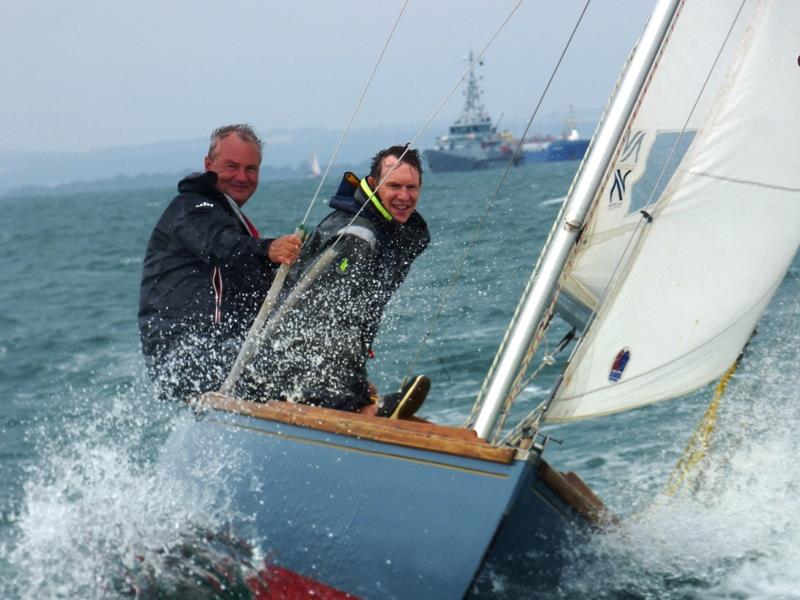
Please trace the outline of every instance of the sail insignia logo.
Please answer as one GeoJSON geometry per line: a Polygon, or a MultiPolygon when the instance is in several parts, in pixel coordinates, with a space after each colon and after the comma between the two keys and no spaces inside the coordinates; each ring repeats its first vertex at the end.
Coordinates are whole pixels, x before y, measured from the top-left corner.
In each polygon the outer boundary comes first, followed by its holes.
{"type": "Polygon", "coordinates": [[[629,347],[625,347],[619,351],[614,360],[608,376],[609,381],[613,383],[620,380],[630,360],[631,352],[629,347]]]}
{"type": "Polygon", "coordinates": [[[609,195],[609,204],[613,205],[622,203],[625,190],[625,181],[632,170],[628,170],[623,174],[621,169],[615,169],[614,182],[609,195]]]}
{"type": "Polygon", "coordinates": [[[639,157],[645,137],[645,130],[640,130],[633,133],[625,143],[618,162],[619,168],[614,169],[614,182],[609,191],[608,203],[610,207],[622,206],[625,197],[626,187],[626,181],[628,177],[639,162],[639,157]]]}
{"type": "Polygon", "coordinates": [[[645,135],[645,130],[640,130],[635,133],[627,143],[626,143],[620,158],[620,162],[629,162],[638,163],[639,155],[645,135]]]}

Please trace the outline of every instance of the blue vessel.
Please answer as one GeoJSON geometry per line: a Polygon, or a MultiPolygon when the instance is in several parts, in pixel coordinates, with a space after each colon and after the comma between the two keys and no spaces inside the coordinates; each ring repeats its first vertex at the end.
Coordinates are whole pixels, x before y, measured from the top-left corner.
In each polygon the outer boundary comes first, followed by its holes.
{"type": "Polygon", "coordinates": [[[526,164],[534,163],[582,160],[589,146],[589,139],[581,138],[570,109],[570,117],[566,120],[565,128],[560,137],[549,136],[526,139],[521,146],[523,159],[526,164]]]}
{"type": "MultiPolygon", "coordinates": [[[[284,402],[250,403],[212,393],[203,396],[196,421],[184,432],[176,432],[177,447],[168,453],[178,478],[195,471],[193,466],[228,457],[229,496],[219,501],[237,508],[233,529],[237,537],[260,541],[260,552],[273,565],[331,589],[366,598],[425,598],[498,597],[491,589],[488,574],[535,581],[545,589],[558,584],[561,540],[588,530],[588,523],[603,519],[604,507],[575,476],[558,473],[541,460],[542,446],[534,445],[527,449],[496,446],[478,438],[472,429],[442,426],[421,421],[397,421],[284,402]],[[534,556],[520,551],[534,546],[538,549],[534,556]]],[[[201,490],[205,482],[199,469],[196,484],[201,490]]]]}
{"type": "MultiPolygon", "coordinates": [[[[438,137],[434,147],[423,152],[424,157],[430,169],[435,172],[466,171],[505,166],[512,161],[516,165],[521,163],[522,159],[514,156],[516,142],[509,131],[498,132],[481,101],[482,92],[473,68],[469,69],[464,106],[460,116],[449,128],[448,133],[438,137]]],[[[468,58],[470,65],[475,62],[471,51],[468,58]]]]}

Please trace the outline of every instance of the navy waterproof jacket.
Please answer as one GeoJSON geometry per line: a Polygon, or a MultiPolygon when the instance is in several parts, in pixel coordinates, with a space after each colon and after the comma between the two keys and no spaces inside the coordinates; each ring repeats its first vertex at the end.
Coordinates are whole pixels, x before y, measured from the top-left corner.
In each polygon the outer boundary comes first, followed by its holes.
{"type": "Polygon", "coordinates": [[[277,265],[268,260],[268,250],[272,240],[253,237],[226,198],[215,186],[216,174],[209,172],[187,176],[178,184],[179,193],[164,211],[149,240],[143,265],[138,318],[143,350],[146,356],[157,359],[170,352],[177,343],[190,338],[198,343],[213,339],[241,339],[249,328],[271,283],[277,265]]]}
{"type": "Polygon", "coordinates": [[[303,295],[298,303],[263,343],[260,354],[247,373],[242,394],[257,400],[284,399],[354,411],[370,402],[366,365],[386,307],[393,293],[405,278],[413,261],[428,245],[430,238],[425,220],[415,211],[404,225],[395,221],[387,213],[376,209],[363,192],[355,175],[347,173],[329,204],[334,210],[319,225],[304,245],[300,258],[290,270],[285,285],[288,294],[326,249],[335,245],[337,257],[303,295]]]}

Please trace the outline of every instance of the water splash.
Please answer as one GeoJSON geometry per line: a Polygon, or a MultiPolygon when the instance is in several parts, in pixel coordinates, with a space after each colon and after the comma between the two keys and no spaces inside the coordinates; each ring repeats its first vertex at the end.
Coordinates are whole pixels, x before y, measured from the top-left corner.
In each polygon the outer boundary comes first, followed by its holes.
{"type": "Polygon", "coordinates": [[[225,476],[237,458],[223,452],[211,453],[203,469],[204,489],[191,487],[157,459],[164,440],[193,417],[184,407],[156,402],[149,387],[129,389],[102,402],[93,400],[96,394],[79,394],[71,399],[76,408],[70,417],[56,425],[44,421],[33,436],[43,458],[27,470],[22,507],[12,518],[13,535],[0,546],[0,563],[6,563],[12,576],[0,583],[0,596],[22,598],[65,597],[75,598],[150,597],[187,593],[189,597],[244,597],[247,593],[246,579],[254,577],[261,557],[254,556],[250,547],[226,533],[231,513],[224,504],[225,476]]]}
{"type": "Polygon", "coordinates": [[[795,427],[800,415],[800,305],[797,301],[800,279],[790,277],[784,285],[790,290],[770,310],[731,385],[720,411],[715,438],[693,484],[674,496],[658,495],[648,509],[624,519],[620,527],[597,536],[588,547],[575,549],[574,566],[564,579],[564,586],[553,596],[567,598],[688,598],[798,598],[800,575],[796,567],[800,558],[800,525],[795,517],[800,509],[800,464],[792,459],[800,449],[795,427]]]}

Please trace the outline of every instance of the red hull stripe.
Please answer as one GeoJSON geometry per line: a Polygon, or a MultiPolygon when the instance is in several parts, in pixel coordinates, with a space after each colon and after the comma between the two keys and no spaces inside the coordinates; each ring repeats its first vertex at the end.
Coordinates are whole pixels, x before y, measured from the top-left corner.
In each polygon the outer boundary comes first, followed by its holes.
{"type": "Polygon", "coordinates": [[[312,598],[316,600],[359,600],[356,596],[335,589],[315,580],[278,566],[270,565],[260,571],[259,576],[248,580],[248,585],[253,593],[254,600],[295,600],[299,598],[312,598]]]}

